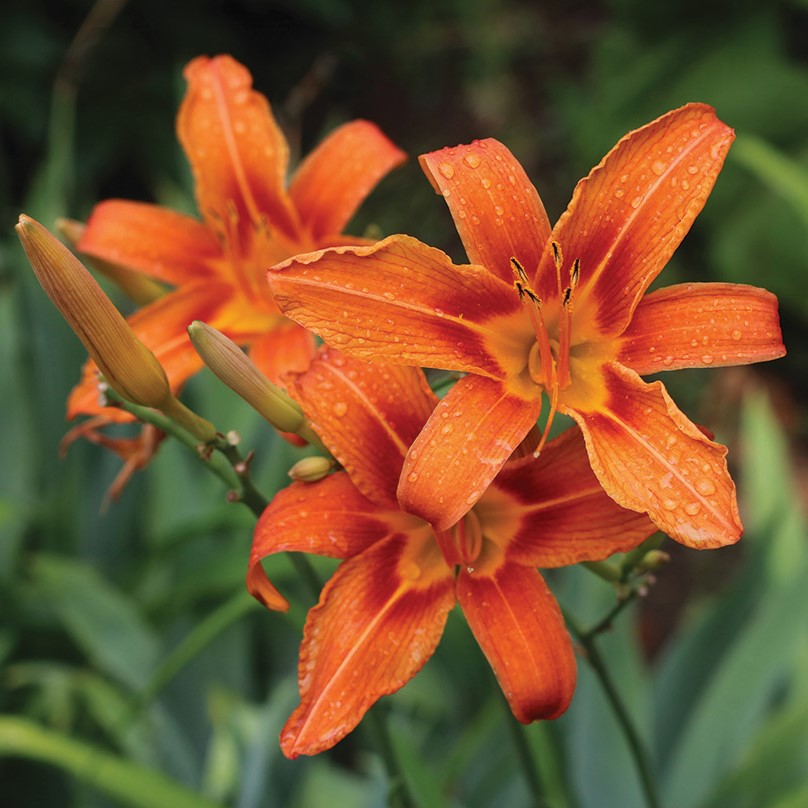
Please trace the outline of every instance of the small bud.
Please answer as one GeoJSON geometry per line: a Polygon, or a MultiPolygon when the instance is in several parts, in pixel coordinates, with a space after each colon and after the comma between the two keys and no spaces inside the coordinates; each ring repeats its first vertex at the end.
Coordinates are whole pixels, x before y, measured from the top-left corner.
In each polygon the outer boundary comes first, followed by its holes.
{"type": "Polygon", "coordinates": [[[42,287],[86,348],[111,388],[128,401],[145,406],[159,408],[171,395],[165,371],[152,353],[138,338],[92,276],[74,255],[43,226],[25,215],[21,215],[16,229],[22,245],[42,287]]]}
{"type": "Polygon", "coordinates": [[[659,570],[670,561],[670,556],[667,552],[656,549],[647,552],[640,561],[636,568],[637,572],[641,573],[659,570]]]}
{"type": "MultiPolygon", "coordinates": [[[[152,302],[166,293],[166,287],[145,275],[119,264],[93,257],[86,257],[91,266],[103,275],[112,281],[137,305],[142,306],[152,302]]],[[[56,228],[59,233],[72,248],[79,251],[79,244],[87,227],[84,223],[71,219],[61,218],[56,221],[56,228]]]]}
{"type": "Polygon", "coordinates": [[[296,402],[268,379],[246,355],[242,349],[214,328],[200,321],[195,321],[187,328],[192,342],[207,367],[222,381],[255,409],[259,414],[280,431],[297,433],[305,421],[302,411],[296,402]]]}
{"type": "Polygon", "coordinates": [[[300,460],[294,464],[288,473],[291,480],[306,482],[315,482],[322,479],[334,468],[335,464],[333,459],[320,456],[312,456],[300,460]]]}

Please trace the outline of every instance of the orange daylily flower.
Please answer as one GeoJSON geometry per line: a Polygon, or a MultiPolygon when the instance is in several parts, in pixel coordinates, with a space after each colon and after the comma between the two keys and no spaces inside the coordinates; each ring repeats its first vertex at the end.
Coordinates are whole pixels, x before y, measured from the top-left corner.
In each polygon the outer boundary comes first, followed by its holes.
{"type": "Polygon", "coordinates": [[[530,456],[508,462],[469,514],[450,530],[439,531],[399,506],[395,494],[407,450],[438,402],[418,367],[376,367],[323,347],[308,371],[288,383],[314,428],[345,470],[314,483],[295,482],[278,494],[260,518],[254,536],[247,584],[252,594],[271,608],[284,609],[287,603],[267,579],[260,563],[265,556],[282,551],[303,551],[345,560],[322,591],[319,603],[308,614],[300,656],[299,678],[301,701],[281,732],[281,746],[288,758],[328,750],[356,726],[375,700],[402,687],[426,662],[438,645],[449,610],[459,602],[473,633],[494,670],[515,717],[523,722],[556,717],[566,710],[575,688],[576,670],[572,647],[559,607],[536,567],[554,567],[602,558],[637,546],[656,529],[645,516],[620,508],[603,491],[591,471],[580,431],[575,427],[549,443],[538,462],[530,456]]]}
{"type": "MultiPolygon", "coordinates": [[[[90,258],[142,274],[174,287],[171,291],[137,311],[129,320],[138,337],[159,357],[174,391],[203,366],[185,331],[192,320],[204,320],[242,346],[249,346],[252,359],[274,383],[288,370],[304,370],[316,350],[313,335],[281,315],[263,278],[267,267],[297,253],[331,245],[367,243],[364,239],[339,235],[361,203],[383,176],[404,160],[404,154],[387,139],[373,123],[358,120],[334,130],[302,163],[286,187],[289,147],[274,118],[267,98],[253,90],[249,70],[228,56],[195,58],[184,70],[189,85],[177,119],[178,136],[192,167],[201,220],[151,204],[118,200],[104,201],[95,207],[76,248],[90,258]]],[[[90,363],[68,401],[68,417],[98,413],[95,366],[90,363]]],[[[114,410],[103,409],[111,421],[127,417],[114,410]]]]}
{"type": "Polygon", "coordinates": [[[647,513],[662,530],[687,546],[712,547],[737,541],[742,530],[724,448],[706,437],[673,403],[661,382],[644,383],[639,376],[679,368],[741,364],[778,358],[784,354],[775,297],[762,289],[727,283],[690,283],[644,294],[686,234],[709,195],[735,134],[704,104],[688,104],[625,136],[576,188],[569,207],[552,230],[536,190],[513,155],[498,141],[486,140],[422,155],[420,164],[438,192],[445,197],[471,263],[456,267],[444,253],[407,236],[393,236],[367,248],[323,251],[286,262],[268,274],[275,298],[284,313],[321,335],[330,344],[363,359],[468,372],[444,398],[407,455],[398,493],[402,506],[444,529],[458,520],[479,497],[540,414],[543,394],[550,398],[550,421],[555,410],[572,416],[583,432],[592,468],[608,494],[622,506],[647,513]]]}

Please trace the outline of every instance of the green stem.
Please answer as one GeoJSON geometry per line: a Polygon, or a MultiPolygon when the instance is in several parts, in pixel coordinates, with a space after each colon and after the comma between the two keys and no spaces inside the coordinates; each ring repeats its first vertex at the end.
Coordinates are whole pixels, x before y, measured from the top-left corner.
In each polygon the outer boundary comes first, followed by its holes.
{"type": "Polygon", "coordinates": [[[615,685],[595,640],[595,632],[585,630],[565,611],[565,619],[570,629],[580,642],[586,654],[587,661],[599,680],[625,737],[639,776],[646,803],[649,808],[659,808],[660,804],[654,780],[649,756],[640,736],[615,685]]]}
{"type": "Polygon", "coordinates": [[[501,691],[497,688],[506,711],[506,721],[514,743],[519,761],[533,799],[534,808],[549,808],[550,804],[546,800],[545,793],[535,759],[529,744],[523,727],[514,717],[507,701],[501,691]]]}
{"type": "Polygon", "coordinates": [[[404,773],[400,767],[386,720],[382,713],[381,705],[377,705],[366,714],[365,720],[374,736],[387,773],[389,782],[388,803],[391,808],[416,808],[416,803],[410,793],[404,773]]]}

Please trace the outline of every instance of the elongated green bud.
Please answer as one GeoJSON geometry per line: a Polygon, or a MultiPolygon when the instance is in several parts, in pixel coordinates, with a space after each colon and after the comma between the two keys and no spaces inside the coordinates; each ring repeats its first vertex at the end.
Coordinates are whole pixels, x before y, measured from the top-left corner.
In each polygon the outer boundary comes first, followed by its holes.
{"type": "Polygon", "coordinates": [[[207,367],[222,381],[248,403],[271,424],[281,431],[295,433],[305,424],[305,418],[299,405],[282,390],[271,382],[247,356],[241,348],[220,332],[203,322],[195,321],[187,328],[192,342],[207,367]]]}
{"type": "Polygon", "coordinates": [[[26,215],[21,215],[16,229],[24,250],[43,289],[84,345],[108,384],[121,398],[139,405],[161,410],[201,441],[210,442],[217,435],[214,426],[188,409],[172,393],[163,367],[151,351],[141,342],[89,272],[65,245],[40,224],[26,215]]]}
{"type": "Polygon", "coordinates": [[[16,229],[23,247],[41,286],[87,349],[111,388],[128,401],[145,406],[159,408],[171,394],[165,371],[151,351],[141,342],[89,272],[68,248],[39,223],[27,216],[21,215],[16,229]]]}

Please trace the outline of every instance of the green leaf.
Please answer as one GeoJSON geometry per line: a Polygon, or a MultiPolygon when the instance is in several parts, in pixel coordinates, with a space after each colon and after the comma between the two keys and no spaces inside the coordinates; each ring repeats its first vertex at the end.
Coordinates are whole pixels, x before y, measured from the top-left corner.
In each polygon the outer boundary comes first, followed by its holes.
{"type": "Polygon", "coordinates": [[[102,749],[41,727],[27,720],[9,717],[0,717],[0,756],[22,757],[54,765],[65,770],[86,784],[117,800],[121,805],[133,808],[215,808],[216,804],[189,790],[157,772],[113,755],[102,749]]]}
{"type": "Polygon", "coordinates": [[[808,555],[802,541],[806,528],[795,507],[796,500],[783,453],[771,449],[780,440],[775,422],[764,403],[753,400],[745,409],[742,421],[745,451],[763,466],[757,472],[765,476],[776,500],[754,502],[764,513],[750,514],[750,523],[766,527],[765,534],[748,540],[762,542],[763,554],[754,570],[761,586],[760,597],[755,609],[741,626],[732,625],[733,642],[707,675],[702,692],[693,699],[691,710],[664,773],[663,791],[669,804],[683,807],[698,804],[722,775],[739,761],[751,739],[765,720],[766,711],[779,688],[785,683],[797,657],[802,639],[808,629],[808,614],[805,609],[805,578],[808,573],[808,555]],[[772,518],[766,519],[765,507],[772,518]]]}
{"type": "Polygon", "coordinates": [[[143,686],[159,659],[159,647],[155,636],[133,603],[120,591],[114,588],[93,569],[80,562],[53,555],[39,554],[33,560],[32,571],[34,580],[42,597],[53,609],[55,614],[64,624],[69,634],[99,669],[135,690],[143,686]]]}

